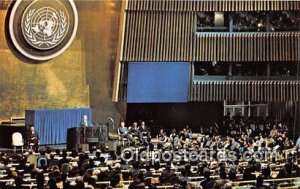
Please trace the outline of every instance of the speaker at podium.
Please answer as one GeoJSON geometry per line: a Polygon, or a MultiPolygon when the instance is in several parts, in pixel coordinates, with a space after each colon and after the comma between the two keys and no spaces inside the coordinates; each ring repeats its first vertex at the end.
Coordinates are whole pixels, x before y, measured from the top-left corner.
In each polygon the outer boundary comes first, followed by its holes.
{"type": "Polygon", "coordinates": [[[108,142],[108,126],[103,124],[102,125],[98,124],[93,125],[95,126],[81,127],[77,127],[69,128],[67,132],[67,149],[70,150],[74,149],[83,144],[91,145],[94,146],[98,146],[99,144],[103,144],[107,142],[108,142]]]}

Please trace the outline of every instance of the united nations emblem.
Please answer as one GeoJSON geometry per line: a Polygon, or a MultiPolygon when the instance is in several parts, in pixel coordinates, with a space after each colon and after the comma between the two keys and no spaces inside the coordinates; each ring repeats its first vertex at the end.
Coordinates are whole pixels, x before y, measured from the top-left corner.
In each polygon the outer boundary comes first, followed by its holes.
{"type": "Polygon", "coordinates": [[[58,45],[64,38],[67,32],[68,28],[68,17],[66,11],[58,10],[51,7],[43,7],[37,10],[35,8],[29,9],[23,14],[22,25],[22,30],[24,37],[30,45],[36,48],[45,50],[50,49],[58,45]]]}
{"type": "Polygon", "coordinates": [[[9,31],[12,42],[19,52],[28,58],[36,60],[47,60],[55,57],[61,54],[70,45],[76,34],[78,23],[78,19],[76,7],[73,0],[41,0],[27,1],[17,0],[12,9],[9,22],[9,31]]]}

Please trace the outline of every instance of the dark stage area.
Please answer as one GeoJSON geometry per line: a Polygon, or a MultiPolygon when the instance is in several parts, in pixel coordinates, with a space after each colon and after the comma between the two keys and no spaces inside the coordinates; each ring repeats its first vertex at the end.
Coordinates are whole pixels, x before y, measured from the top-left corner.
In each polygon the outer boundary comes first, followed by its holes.
{"type": "Polygon", "coordinates": [[[149,104],[145,103],[131,103],[127,104],[127,125],[131,125],[135,121],[142,120],[147,122],[149,126],[160,127],[166,129],[181,129],[187,125],[195,132],[199,131],[201,126],[205,128],[211,126],[216,122],[220,125],[222,123],[223,111],[223,102],[190,102],[188,103],[153,103],[149,104]]]}

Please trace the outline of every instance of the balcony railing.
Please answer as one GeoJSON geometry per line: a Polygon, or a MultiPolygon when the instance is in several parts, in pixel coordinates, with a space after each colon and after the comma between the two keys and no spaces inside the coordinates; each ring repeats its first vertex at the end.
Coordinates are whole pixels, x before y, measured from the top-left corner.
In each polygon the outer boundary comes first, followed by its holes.
{"type": "Polygon", "coordinates": [[[190,101],[246,101],[300,101],[300,95],[299,97],[300,87],[300,80],[290,81],[273,80],[247,81],[241,81],[235,80],[237,81],[194,81],[190,88],[190,101]]]}

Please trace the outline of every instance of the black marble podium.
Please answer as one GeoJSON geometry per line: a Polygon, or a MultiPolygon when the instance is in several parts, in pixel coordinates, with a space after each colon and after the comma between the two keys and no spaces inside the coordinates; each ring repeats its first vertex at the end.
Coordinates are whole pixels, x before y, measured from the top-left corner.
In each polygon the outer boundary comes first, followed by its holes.
{"type": "Polygon", "coordinates": [[[83,144],[89,144],[87,143],[91,140],[89,139],[98,139],[98,143],[104,143],[108,141],[108,126],[106,125],[98,125],[96,126],[83,127],[79,127],[69,128],[67,131],[67,149],[70,150],[74,149],[83,144]]]}

